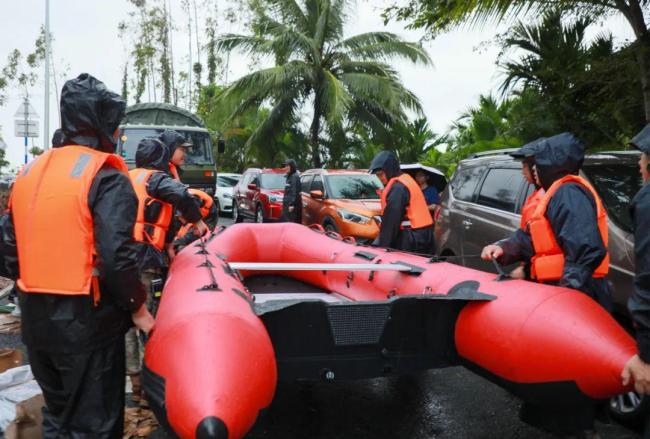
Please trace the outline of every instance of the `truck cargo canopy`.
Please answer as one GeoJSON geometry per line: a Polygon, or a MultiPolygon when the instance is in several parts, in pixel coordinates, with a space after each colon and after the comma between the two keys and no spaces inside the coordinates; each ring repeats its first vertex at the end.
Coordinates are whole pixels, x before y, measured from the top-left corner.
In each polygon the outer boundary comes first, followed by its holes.
{"type": "Polygon", "coordinates": [[[128,107],[125,112],[126,114],[122,124],[154,125],[161,126],[184,126],[206,128],[203,120],[198,116],[186,110],[171,104],[161,103],[142,103],[128,107]]]}

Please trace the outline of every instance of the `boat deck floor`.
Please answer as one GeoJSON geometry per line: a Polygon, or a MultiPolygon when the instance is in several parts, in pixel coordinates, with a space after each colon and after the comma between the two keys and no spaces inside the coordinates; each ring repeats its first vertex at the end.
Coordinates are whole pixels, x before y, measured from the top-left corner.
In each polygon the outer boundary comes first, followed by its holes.
{"type": "Polygon", "coordinates": [[[270,275],[259,275],[246,278],[245,283],[246,287],[252,292],[255,297],[255,302],[259,304],[264,302],[288,300],[319,300],[330,303],[335,303],[351,300],[334,292],[329,292],[318,287],[286,276],[270,275]]]}

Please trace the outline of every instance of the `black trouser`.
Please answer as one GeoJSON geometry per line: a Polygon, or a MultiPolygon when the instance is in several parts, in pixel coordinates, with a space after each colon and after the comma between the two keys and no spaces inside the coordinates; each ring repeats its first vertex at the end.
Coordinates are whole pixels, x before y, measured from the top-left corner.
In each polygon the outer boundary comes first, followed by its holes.
{"type": "Polygon", "coordinates": [[[44,439],[65,438],[77,439],[94,438],[118,439],[123,437],[125,393],[125,361],[124,336],[118,341],[101,349],[81,354],[51,354],[27,348],[32,371],[43,392],[46,406],[43,410],[43,420],[44,439]]]}
{"type": "Polygon", "coordinates": [[[433,255],[435,251],[434,231],[433,226],[417,229],[405,228],[400,231],[397,240],[398,241],[397,248],[399,250],[428,255],[433,255]]]}

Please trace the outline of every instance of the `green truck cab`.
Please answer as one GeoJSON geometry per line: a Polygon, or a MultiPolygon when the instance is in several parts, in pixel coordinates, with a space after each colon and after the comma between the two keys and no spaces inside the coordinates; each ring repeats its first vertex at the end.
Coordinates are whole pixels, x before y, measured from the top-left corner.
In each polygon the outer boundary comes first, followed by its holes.
{"type": "Polygon", "coordinates": [[[130,169],[135,168],[135,154],[139,141],[146,137],[157,136],[166,129],[175,130],[184,136],[193,146],[187,150],[185,163],[182,167],[181,181],[190,186],[204,191],[214,197],[215,192],[216,174],[216,167],[211,137],[202,119],[198,116],[174,105],[161,103],[143,103],[131,106],[126,109],[126,115],[120,126],[120,133],[117,150],[117,154],[121,155],[130,169]]]}

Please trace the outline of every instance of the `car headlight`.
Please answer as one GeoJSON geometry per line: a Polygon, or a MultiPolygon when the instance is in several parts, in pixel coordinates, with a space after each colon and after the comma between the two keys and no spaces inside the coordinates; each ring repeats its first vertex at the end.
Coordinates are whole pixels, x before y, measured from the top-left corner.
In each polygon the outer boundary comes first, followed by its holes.
{"type": "Polygon", "coordinates": [[[363,215],[346,210],[342,209],[338,209],[337,212],[342,219],[346,221],[358,224],[367,224],[370,222],[371,218],[363,215]]]}
{"type": "Polygon", "coordinates": [[[229,193],[225,193],[223,194],[224,198],[228,199],[232,199],[233,197],[233,195],[229,193]]]}
{"type": "Polygon", "coordinates": [[[283,197],[281,196],[280,196],[273,195],[269,196],[269,201],[273,203],[278,203],[283,201],[283,197]]]}

